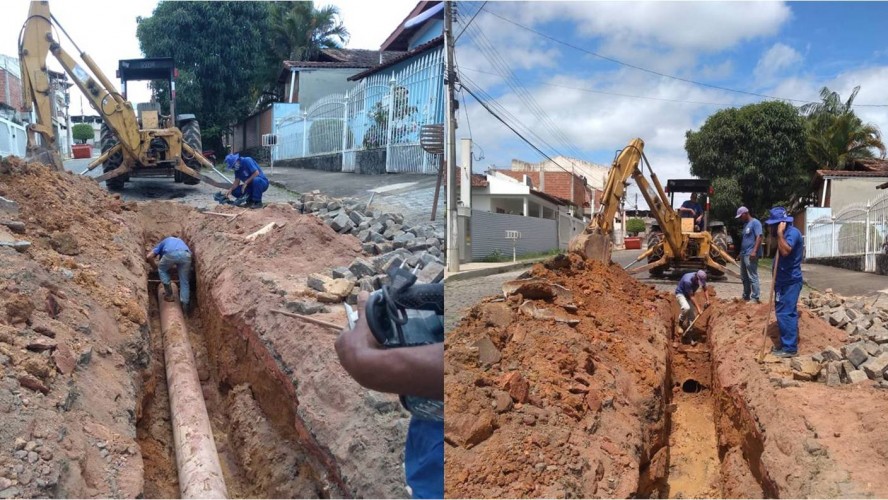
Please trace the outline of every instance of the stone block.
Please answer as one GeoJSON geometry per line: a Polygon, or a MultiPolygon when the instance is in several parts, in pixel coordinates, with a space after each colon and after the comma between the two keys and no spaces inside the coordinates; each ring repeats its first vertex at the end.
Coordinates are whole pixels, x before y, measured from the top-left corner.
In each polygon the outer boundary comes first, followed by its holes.
{"type": "Polygon", "coordinates": [[[823,359],[826,361],[837,361],[842,359],[842,355],[841,351],[829,345],[822,353],[823,359]]]}
{"type": "Polygon", "coordinates": [[[847,374],[848,379],[850,384],[857,384],[864,381],[870,380],[866,373],[862,370],[853,370],[847,374]]]}
{"type": "Polygon", "coordinates": [[[347,267],[342,266],[332,268],[332,274],[333,278],[342,278],[352,280],[356,279],[354,275],[347,267]]]}
{"type": "Polygon", "coordinates": [[[432,262],[423,267],[417,274],[417,282],[422,283],[434,283],[438,282],[443,278],[445,267],[437,262],[432,262]]]}
{"type": "Polygon", "coordinates": [[[838,328],[842,328],[849,321],[843,309],[839,309],[832,312],[829,317],[829,324],[838,328]]]}
{"type": "Polygon", "coordinates": [[[366,276],[373,276],[376,272],[375,268],[370,260],[360,257],[356,257],[353,261],[349,268],[353,275],[359,279],[366,276]]]}
{"type": "Polygon", "coordinates": [[[851,345],[846,351],[846,358],[853,364],[855,368],[859,368],[870,357],[867,353],[862,344],[858,343],[859,344],[851,345]]]}
{"type": "Polygon", "coordinates": [[[332,220],[331,224],[331,228],[335,231],[339,232],[349,228],[353,227],[353,223],[345,213],[341,213],[332,220]]]}
{"type": "Polygon", "coordinates": [[[876,357],[871,358],[861,365],[861,369],[865,372],[870,379],[877,380],[882,379],[888,367],[888,353],[884,353],[876,357]]]}

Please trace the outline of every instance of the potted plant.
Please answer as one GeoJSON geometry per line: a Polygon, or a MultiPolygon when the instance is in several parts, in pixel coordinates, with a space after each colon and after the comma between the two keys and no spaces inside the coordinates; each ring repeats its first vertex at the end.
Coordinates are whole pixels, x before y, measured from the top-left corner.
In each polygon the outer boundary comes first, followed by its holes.
{"type": "Polygon", "coordinates": [[[84,123],[74,124],[72,128],[72,135],[74,140],[79,141],[79,143],[72,146],[73,157],[77,159],[90,158],[92,157],[92,146],[86,142],[94,139],[94,131],[91,125],[84,123]]]}

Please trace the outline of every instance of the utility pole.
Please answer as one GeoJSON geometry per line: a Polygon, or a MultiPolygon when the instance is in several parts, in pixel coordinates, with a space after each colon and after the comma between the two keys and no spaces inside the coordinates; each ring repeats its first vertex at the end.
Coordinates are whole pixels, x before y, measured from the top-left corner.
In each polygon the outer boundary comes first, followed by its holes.
{"type": "Polygon", "coordinates": [[[454,2],[447,0],[444,4],[445,80],[444,80],[447,99],[445,110],[445,127],[446,131],[445,146],[446,182],[447,191],[446,196],[447,213],[446,226],[447,233],[446,244],[446,265],[448,272],[459,272],[458,217],[455,158],[456,154],[456,123],[453,106],[454,102],[454,88],[456,77],[453,67],[454,45],[452,27],[454,2]]]}

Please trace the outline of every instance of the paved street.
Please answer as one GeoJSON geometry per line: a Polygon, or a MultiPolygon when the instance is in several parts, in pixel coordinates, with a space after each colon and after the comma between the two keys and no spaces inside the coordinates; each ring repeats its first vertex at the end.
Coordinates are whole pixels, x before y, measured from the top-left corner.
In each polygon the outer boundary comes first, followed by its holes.
{"type": "MultiPolygon", "coordinates": [[[[352,197],[366,201],[373,197],[371,208],[385,212],[402,213],[407,224],[429,223],[436,178],[430,175],[405,174],[367,175],[278,167],[273,172],[268,168],[262,168],[272,184],[263,198],[263,202],[284,202],[297,199],[297,193],[309,192],[316,189],[328,195],[336,197],[352,197]]],[[[170,179],[140,179],[132,179],[120,193],[124,199],[133,201],[174,200],[196,207],[211,208],[218,205],[212,195],[221,189],[203,183],[193,186],[175,183],[170,179]]],[[[77,173],[83,171],[91,160],[87,159],[77,159],[64,162],[65,169],[77,173]]],[[[444,210],[444,193],[442,187],[435,224],[443,230],[445,217],[444,210]]],[[[102,174],[100,166],[85,175],[96,177],[102,174]]],[[[213,171],[205,171],[206,175],[219,179],[213,171]]],[[[227,178],[233,178],[231,171],[223,171],[227,178]]]]}
{"type": "Polygon", "coordinates": [[[445,282],[445,331],[451,330],[458,322],[469,308],[483,298],[488,296],[497,295],[502,293],[501,287],[504,282],[518,278],[526,269],[522,269],[517,271],[463,280],[445,282]]]}
{"type": "MultiPolygon", "coordinates": [[[[203,183],[192,186],[176,183],[171,179],[164,179],[139,178],[129,181],[120,193],[123,199],[130,201],[143,201],[176,200],[181,203],[200,208],[212,208],[219,205],[213,198],[213,194],[222,189],[203,183]]],[[[278,187],[270,186],[263,198],[263,202],[284,202],[296,199],[294,194],[278,187]]],[[[75,159],[64,162],[65,169],[79,174],[85,169],[91,160],[87,159],[75,159]]],[[[97,177],[103,173],[100,166],[85,175],[97,177]]],[[[205,172],[211,176],[218,179],[215,173],[205,172]]],[[[226,176],[230,179],[232,178],[231,172],[227,172],[226,176]]]]}

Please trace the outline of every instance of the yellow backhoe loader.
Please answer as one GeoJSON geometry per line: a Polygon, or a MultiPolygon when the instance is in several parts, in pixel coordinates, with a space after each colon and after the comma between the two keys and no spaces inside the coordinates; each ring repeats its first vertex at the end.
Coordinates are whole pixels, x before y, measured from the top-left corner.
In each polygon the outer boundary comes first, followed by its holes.
{"type": "MultiPolygon", "coordinates": [[[[32,1],[27,19],[20,34],[19,47],[24,101],[27,109],[35,108],[36,122],[28,127],[28,157],[49,164],[59,171],[63,168],[52,128],[51,93],[46,63],[48,53],[53,55],[103,120],[101,156],[90,163],[84,174],[102,164],[105,172],[95,179],[99,182],[105,181],[108,189],[120,189],[129,177],[171,177],[189,184],[196,184],[202,180],[214,186],[226,189],[232,184],[217,181],[201,173],[201,166],[216,169],[202,154],[199,125],[193,115],[179,116],[182,130],[174,123],[174,106],[171,104],[170,116],[161,116],[157,108],[140,110],[138,119],[131,103],[119,93],[89,55],[79,49],[51,13],[47,1],[32,1]],[[58,27],[76,48],[85,67],[77,63],[54,36],[54,27],[58,27]]],[[[172,77],[169,83],[174,94],[172,77]]]]}
{"type": "Polygon", "coordinates": [[[651,169],[643,152],[644,142],[638,138],[633,140],[616,157],[608,175],[602,196],[600,208],[582,233],[573,238],[569,244],[569,251],[579,254],[586,258],[610,263],[613,248],[612,237],[614,218],[630,177],[634,180],[658,224],[662,236],[650,241],[647,249],[627,269],[637,262],[647,259],[647,264],[628,270],[632,274],[652,270],[661,275],[666,269],[705,269],[714,276],[721,276],[727,273],[740,277],[737,272],[727,267],[728,263],[737,265],[736,261],[728,254],[724,237],[716,241],[709,231],[695,231],[693,225],[686,222],[684,228],[680,216],[672,207],[656,175],[651,169]],[[642,159],[647,165],[653,185],[646,180],[641,166],[642,159]]]}

